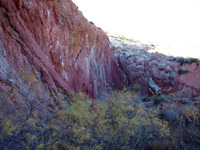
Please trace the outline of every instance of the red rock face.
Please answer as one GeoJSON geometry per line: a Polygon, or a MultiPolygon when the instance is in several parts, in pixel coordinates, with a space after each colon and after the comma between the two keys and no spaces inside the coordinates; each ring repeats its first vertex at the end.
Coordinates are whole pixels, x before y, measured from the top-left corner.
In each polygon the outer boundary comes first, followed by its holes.
{"type": "Polygon", "coordinates": [[[21,83],[20,74],[23,70],[28,70],[29,75],[33,74],[42,82],[47,92],[54,93],[61,89],[67,91],[83,92],[93,97],[97,97],[108,94],[110,88],[117,89],[122,89],[125,84],[131,87],[137,83],[141,85],[143,93],[151,95],[157,94],[157,95],[175,92],[180,92],[184,95],[196,97],[200,94],[200,67],[196,63],[181,65],[179,63],[168,61],[167,56],[159,54],[150,54],[145,51],[155,47],[144,44],[139,46],[136,42],[131,45],[125,44],[132,41],[128,41],[124,44],[117,43],[119,51],[112,45],[113,52],[117,59],[111,54],[110,49],[109,40],[107,36],[103,31],[87,21],[74,3],[70,0],[53,0],[49,1],[33,0],[1,0],[0,5],[0,92],[9,94],[13,91],[12,87],[21,83]],[[178,73],[180,69],[190,71],[181,75],[178,73]]]}
{"type": "Polygon", "coordinates": [[[169,57],[166,56],[161,54],[156,53],[151,55],[151,58],[146,62],[148,63],[147,67],[149,78],[153,82],[149,82],[149,94],[152,95],[158,95],[171,93],[175,93],[179,92],[182,97],[196,97],[200,96],[200,71],[199,64],[197,63],[188,64],[186,63],[182,65],[176,61],[169,61],[169,57]]]}
{"type": "Polygon", "coordinates": [[[179,69],[187,70],[188,72],[184,74],[177,76],[176,79],[179,84],[179,87],[182,93],[185,95],[199,96],[200,94],[200,66],[199,66],[200,64],[193,63],[191,64],[185,64],[181,66],[180,67],[179,69]]]}
{"type": "Polygon", "coordinates": [[[171,93],[175,91],[176,85],[175,76],[176,78],[176,69],[175,69],[177,64],[173,62],[170,62],[168,61],[166,56],[161,54],[152,54],[152,55],[149,61],[145,62],[148,64],[146,70],[148,75],[149,91],[149,95],[158,95],[171,93]]]}
{"type": "Polygon", "coordinates": [[[123,74],[114,61],[115,58],[111,55],[108,37],[102,30],[91,24],[85,19],[74,3],[70,0],[53,0],[49,1],[33,0],[1,0],[0,3],[0,49],[1,54],[0,81],[7,85],[16,79],[13,79],[8,76],[14,73],[19,72],[25,68],[39,77],[40,76],[50,90],[56,92],[60,88],[64,90],[72,90],[76,92],[82,91],[91,96],[96,97],[102,93],[107,92],[108,87],[119,89],[123,88],[123,74]]]}
{"type": "Polygon", "coordinates": [[[156,53],[150,53],[147,51],[155,49],[154,45],[149,45],[130,40],[125,40],[115,37],[110,37],[110,44],[112,48],[113,53],[118,60],[119,66],[123,71],[127,80],[127,84],[129,88],[134,87],[135,84],[141,84],[141,91],[143,94],[154,95],[159,95],[173,93],[177,93],[183,97],[196,97],[200,96],[200,73],[199,69],[200,69],[198,60],[194,59],[170,57],[162,54],[156,53]]]}
{"type": "Polygon", "coordinates": [[[112,52],[118,59],[119,66],[124,72],[126,76],[127,82],[129,88],[134,87],[135,84],[139,84],[141,87],[141,91],[143,94],[154,95],[159,95],[173,93],[179,93],[180,96],[185,97],[196,97],[200,96],[200,69],[199,64],[195,63],[182,65],[175,61],[169,61],[169,57],[165,55],[157,53],[153,53],[151,54],[147,52],[136,49],[119,49],[112,52]],[[183,71],[186,70],[186,72],[183,71]]]}

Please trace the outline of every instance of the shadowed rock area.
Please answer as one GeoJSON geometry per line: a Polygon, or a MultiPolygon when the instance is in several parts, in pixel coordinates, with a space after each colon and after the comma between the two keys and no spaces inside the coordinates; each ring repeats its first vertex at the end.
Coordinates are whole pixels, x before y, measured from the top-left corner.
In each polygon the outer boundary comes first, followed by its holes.
{"type": "Polygon", "coordinates": [[[0,5],[1,9],[0,14],[0,49],[1,55],[0,80],[2,84],[12,86],[10,82],[14,82],[17,80],[10,76],[27,68],[32,73],[42,80],[43,82],[51,92],[56,92],[59,88],[63,90],[79,92],[80,91],[85,93],[93,97],[97,97],[105,92],[106,94],[108,88],[122,89],[123,85],[123,74],[116,64],[110,50],[108,37],[102,30],[91,24],[85,19],[74,3],[70,0],[54,0],[48,1],[28,0],[30,1],[22,0],[17,1],[13,0],[1,0],[0,5]]]}

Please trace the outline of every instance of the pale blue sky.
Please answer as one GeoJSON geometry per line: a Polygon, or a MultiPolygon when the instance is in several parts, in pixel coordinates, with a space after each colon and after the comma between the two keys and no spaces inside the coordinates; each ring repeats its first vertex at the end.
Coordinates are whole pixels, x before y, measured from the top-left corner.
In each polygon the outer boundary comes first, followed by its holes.
{"type": "Polygon", "coordinates": [[[191,45],[196,43],[200,43],[200,0],[122,0],[72,0],[79,8],[79,9],[88,20],[94,22],[97,26],[102,28],[103,30],[107,30],[108,32],[122,34],[128,37],[140,40],[150,41],[156,44],[181,48],[185,48],[191,45]]]}

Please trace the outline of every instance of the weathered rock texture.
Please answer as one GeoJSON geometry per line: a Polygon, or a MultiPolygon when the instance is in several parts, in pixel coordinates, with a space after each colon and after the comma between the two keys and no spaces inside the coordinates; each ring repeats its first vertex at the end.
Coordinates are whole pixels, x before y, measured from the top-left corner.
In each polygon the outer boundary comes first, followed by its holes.
{"type": "Polygon", "coordinates": [[[198,60],[192,59],[174,58],[162,54],[156,53],[148,53],[148,50],[154,47],[150,46],[149,47],[144,44],[140,44],[140,46],[137,46],[136,42],[128,43],[122,41],[124,40],[116,39],[111,38],[111,42],[110,43],[114,50],[113,53],[117,58],[119,67],[122,69],[126,76],[129,88],[133,87],[136,83],[137,84],[141,85],[141,89],[143,94],[153,95],[157,95],[173,93],[178,93],[182,96],[188,97],[198,97],[200,94],[200,68],[198,60]],[[119,47],[119,41],[122,42],[119,47]]]}
{"type": "MultiPolygon", "coordinates": [[[[111,41],[110,43],[114,50],[113,53],[118,59],[118,64],[125,74],[128,83],[127,84],[131,89],[135,84],[139,84],[142,87],[140,91],[144,94],[153,95],[157,95],[173,93],[178,93],[182,96],[191,97],[198,97],[200,94],[200,69],[199,62],[189,59],[185,61],[187,63],[180,63],[179,58],[173,58],[162,54],[156,53],[148,53],[149,48],[150,49],[155,47],[151,46],[147,46],[144,44],[140,44],[140,46],[137,46],[136,42],[128,43],[123,43],[123,40],[115,38],[114,40],[111,36],[111,41]],[[118,43],[121,42],[121,44],[118,43]]],[[[184,61],[182,57],[182,61],[184,61]]]]}
{"type": "Polygon", "coordinates": [[[30,73],[34,73],[39,79],[40,77],[42,81],[51,92],[56,92],[60,87],[62,90],[81,91],[93,97],[97,97],[103,93],[106,93],[108,88],[112,88],[121,89],[123,86],[123,74],[115,63],[114,58],[110,52],[109,40],[106,34],[101,30],[87,21],[74,3],[70,0],[18,0],[1,0],[0,3],[0,80],[2,86],[0,90],[4,92],[6,86],[12,86],[16,80],[12,75],[22,71],[26,68],[30,73]]]}
{"type": "MultiPolygon", "coordinates": [[[[68,91],[83,92],[93,97],[99,97],[108,93],[110,89],[121,89],[125,86],[133,87],[137,83],[141,85],[142,93],[152,95],[157,94],[157,95],[175,92],[179,92],[183,95],[194,97],[198,96],[200,92],[200,68],[198,63],[186,64],[182,65],[175,61],[170,61],[165,55],[159,54],[151,54],[146,51],[154,48],[154,46],[130,41],[131,40],[121,40],[114,37],[110,38],[110,43],[107,35],[102,30],[86,20],[75,4],[70,0],[0,0],[0,93],[7,94],[8,97],[14,100],[18,96],[10,94],[17,89],[21,92],[23,97],[35,97],[37,99],[48,99],[50,105],[54,105],[52,99],[56,92],[61,91],[68,91]],[[38,83],[32,75],[36,76],[38,83]],[[38,93],[36,89],[33,86],[37,87],[38,93]],[[115,57],[112,55],[111,49],[115,57]],[[33,81],[33,84],[28,83],[33,81]],[[24,95],[22,93],[29,93],[24,95]],[[27,84],[29,88],[26,88],[27,84]]],[[[13,102],[20,105],[18,100],[13,102]]]]}

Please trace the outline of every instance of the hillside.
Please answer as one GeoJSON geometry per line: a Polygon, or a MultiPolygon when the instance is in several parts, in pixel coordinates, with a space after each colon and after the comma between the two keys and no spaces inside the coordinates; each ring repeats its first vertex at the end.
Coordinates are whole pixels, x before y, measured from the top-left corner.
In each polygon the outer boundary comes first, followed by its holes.
{"type": "Polygon", "coordinates": [[[96,149],[159,149],[160,145],[164,149],[198,149],[200,142],[199,120],[200,74],[200,63],[198,59],[167,56],[160,53],[154,53],[155,46],[135,41],[107,35],[103,30],[87,20],[71,0],[0,0],[0,149],[18,150],[25,149],[96,149]]]}

